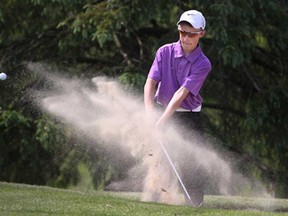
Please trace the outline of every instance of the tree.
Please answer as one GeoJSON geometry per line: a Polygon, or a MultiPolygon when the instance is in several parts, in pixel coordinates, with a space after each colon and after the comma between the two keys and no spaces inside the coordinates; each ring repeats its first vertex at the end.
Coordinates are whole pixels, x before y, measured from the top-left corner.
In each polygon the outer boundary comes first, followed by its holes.
{"type": "MultiPolygon", "coordinates": [[[[212,82],[208,83],[212,90],[206,90],[209,94],[214,92],[218,95],[207,95],[214,107],[222,109],[217,120],[220,126],[217,133],[222,135],[226,148],[241,154],[253,164],[250,168],[246,161],[244,165],[256,174],[260,170],[261,178],[276,183],[277,195],[282,196],[288,193],[283,173],[287,173],[286,167],[278,164],[287,163],[287,147],[282,144],[288,142],[283,132],[288,130],[284,122],[287,120],[285,100],[287,100],[287,88],[285,84],[287,80],[287,59],[285,55],[287,48],[287,28],[282,20],[287,19],[287,3],[282,1],[273,2],[267,1],[251,1],[247,2],[239,1],[222,1],[214,4],[206,5],[208,17],[211,21],[207,28],[211,30],[211,40],[209,49],[211,53],[214,69],[212,82]],[[220,107],[218,101],[215,107],[215,99],[222,102],[220,107]],[[217,94],[215,88],[219,89],[217,94]]],[[[215,111],[211,117],[215,120],[215,111]]]]}

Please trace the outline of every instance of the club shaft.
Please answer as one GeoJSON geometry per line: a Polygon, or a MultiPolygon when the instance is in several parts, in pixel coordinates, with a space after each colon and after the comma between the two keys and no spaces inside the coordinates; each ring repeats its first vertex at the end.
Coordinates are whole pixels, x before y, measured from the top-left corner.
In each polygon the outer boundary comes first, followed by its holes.
{"type": "Polygon", "coordinates": [[[180,183],[184,191],[187,198],[192,202],[192,201],[188,192],[182,180],[181,179],[180,175],[178,174],[177,170],[174,165],[170,157],[163,144],[161,140],[159,142],[161,147],[167,158],[172,168],[180,183]]]}

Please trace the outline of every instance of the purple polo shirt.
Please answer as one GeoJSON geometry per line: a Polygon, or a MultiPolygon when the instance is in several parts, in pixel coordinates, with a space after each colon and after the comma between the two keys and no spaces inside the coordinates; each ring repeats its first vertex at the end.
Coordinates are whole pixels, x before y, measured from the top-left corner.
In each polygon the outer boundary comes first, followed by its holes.
{"type": "Polygon", "coordinates": [[[207,76],[211,69],[211,64],[208,58],[204,54],[199,44],[196,49],[187,56],[183,53],[180,41],[168,44],[167,44],[159,48],[157,52],[153,63],[149,72],[148,77],[154,80],[158,83],[158,88],[155,97],[158,102],[165,106],[167,106],[169,102],[172,98],[175,92],[182,86],[188,89],[190,92],[184,100],[180,106],[180,107],[185,109],[192,110],[201,105],[203,100],[199,93],[200,90],[207,76]]]}

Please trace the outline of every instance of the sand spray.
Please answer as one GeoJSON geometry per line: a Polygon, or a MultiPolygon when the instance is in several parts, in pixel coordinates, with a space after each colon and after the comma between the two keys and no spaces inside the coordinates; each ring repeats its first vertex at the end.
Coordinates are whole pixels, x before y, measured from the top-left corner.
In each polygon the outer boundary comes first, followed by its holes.
{"type": "MultiPolygon", "coordinates": [[[[48,69],[41,64],[30,63],[28,66],[29,70],[42,74],[45,80],[53,85],[50,89],[37,92],[34,97],[39,108],[65,123],[91,140],[92,144],[116,156],[123,152],[138,161],[128,172],[128,178],[120,182],[113,182],[108,187],[114,190],[129,190],[130,185],[138,185],[137,189],[141,191],[143,201],[154,201],[172,204],[184,204],[184,194],[175,175],[172,170],[159,144],[159,134],[155,133],[154,123],[160,114],[156,111],[147,115],[144,110],[143,97],[127,90],[118,81],[104,77],[96,77],[91,80],[85,81],[79,79],[65,78],[48,69]]],[[[160,134],[175,166],[180,172],[196,166],[204,170],[206,179],[216,194],[227,195],[239,195],[244,185],[251,185],[249,180],[236,171],[231,165],[228,160],[223,158],[220,153],[213,149],[213,143],[199,143],[198,139],[184,141],[177,131],[177,127],[172,125],[160,134]],[[182,155],[184,151],[186,156],[182,155]]],[[[263,186],[259,184],[256,195],[268,196],[263,186]]],[[[119,165],[124,161],[125,156],[119,158],[119,165]]]]}

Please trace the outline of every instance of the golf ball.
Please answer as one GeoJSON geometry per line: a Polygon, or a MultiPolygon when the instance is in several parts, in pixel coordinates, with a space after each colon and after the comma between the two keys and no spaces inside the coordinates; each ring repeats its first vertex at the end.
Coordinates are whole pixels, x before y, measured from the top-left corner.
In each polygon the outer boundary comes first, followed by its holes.
{"type": "Polygon", "coordinates": [[[6,74],[2,72],[1,74],[0,72],[0,80],[4,80],[8,77],[7,76],[6,74]]]}

